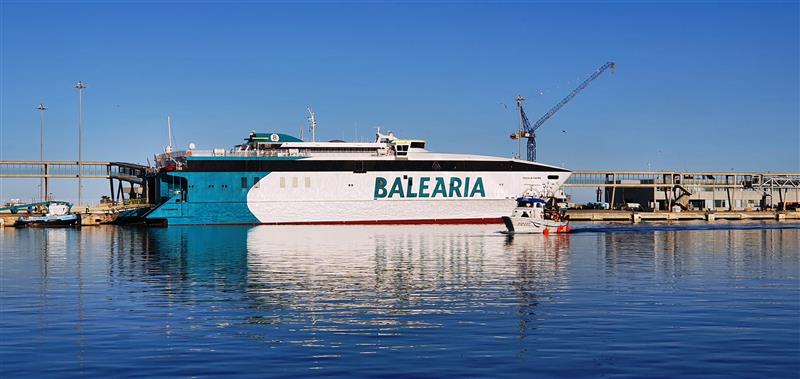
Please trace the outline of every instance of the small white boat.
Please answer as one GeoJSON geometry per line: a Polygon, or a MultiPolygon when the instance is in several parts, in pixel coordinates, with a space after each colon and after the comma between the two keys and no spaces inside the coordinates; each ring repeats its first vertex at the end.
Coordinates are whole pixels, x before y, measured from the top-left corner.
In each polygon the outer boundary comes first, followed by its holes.
{"type": "Polygon", "coordinates": [[[510,216],[506,216],[502,217],[504,223],[507,228],[509,233],[520,234],[518,233],[537,234],[564,233],[569,233],[569,221],[567,216],[555,209],[548,208],[546,201],[540,198],[531,196],[523,196],[516,199],[517,205],[510,216]]]}

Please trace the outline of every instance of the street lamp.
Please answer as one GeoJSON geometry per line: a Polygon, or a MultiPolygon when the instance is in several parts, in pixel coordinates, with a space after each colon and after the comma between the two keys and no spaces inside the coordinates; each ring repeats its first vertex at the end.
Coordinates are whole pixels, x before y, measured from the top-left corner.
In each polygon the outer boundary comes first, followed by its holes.
{"type": "MultiPolygon", "coordinates": [[[[35,109],[40,110],[40,160],[42,167],[41,166],[44,175],[44,112],[48,109],[42,102],[35,109]]],[[[40,187],[41,201],[47,201],[46,195],[45,180],[47,180],[43,177],[40,182],[40,187]]]]}
{"type": "Polygon", "coordinates": [[[80,207],[82,204],[82,141],[83,119],[83,91],[87,86],[81,81],[77,82],[73,87],[79,90],[79,124],[78,147],[78,206],[80,207]]]}

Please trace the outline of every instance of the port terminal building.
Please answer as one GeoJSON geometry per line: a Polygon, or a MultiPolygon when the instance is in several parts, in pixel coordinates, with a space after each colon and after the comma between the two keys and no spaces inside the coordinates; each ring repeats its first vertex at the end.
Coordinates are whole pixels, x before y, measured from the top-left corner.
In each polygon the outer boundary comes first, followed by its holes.
{"type": "Polygon", "coordinates": [[[796,209],[800,203],[800,173],[715,172],[695,172],[575,171],[565,184],[566,188],[597,188],[598,202],[603,201],[613,209],[624,209],[631,204],[638,204],[643,210],[656,211],[665,211],[674,210],[676,206],[684,210],[707,211],[752,211],[796,209]]]}

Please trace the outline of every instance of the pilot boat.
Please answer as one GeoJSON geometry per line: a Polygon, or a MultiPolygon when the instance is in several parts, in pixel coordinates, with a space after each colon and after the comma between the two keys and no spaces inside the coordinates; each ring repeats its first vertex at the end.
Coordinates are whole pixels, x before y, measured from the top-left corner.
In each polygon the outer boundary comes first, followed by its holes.
{"type": "Polygon", "coordinates": [[[549,207],[544,199],[532,196],[523,196],[516,199],[516,207],[512,212],[511,216],[503,216],[502,219],[509,233],[520,234],[534,234],[569,233],[568,217],[557,209],[549,207]]]}

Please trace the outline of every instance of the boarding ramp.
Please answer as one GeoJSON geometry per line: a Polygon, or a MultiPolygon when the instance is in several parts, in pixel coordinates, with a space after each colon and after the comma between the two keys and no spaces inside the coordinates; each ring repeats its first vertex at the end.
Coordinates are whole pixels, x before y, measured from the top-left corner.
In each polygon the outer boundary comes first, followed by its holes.
{"type": "Polygon", "coordinates": [[[87,161],[83,162],[73,161],[0,161],[0,179],[42,179],[43,192],[49,196],[49,183],[51,179],[108,179],[111,197],[114,202],[124,199],[122,183],[127,183],[132,187],[141,185],[146,200],[147,186],[146,178],[148,174],[153,172],[153,168],[138,164],[122,162],[109,162],[87,161]],[[119,184],[115,192],[115,180],[119,184]]]}

